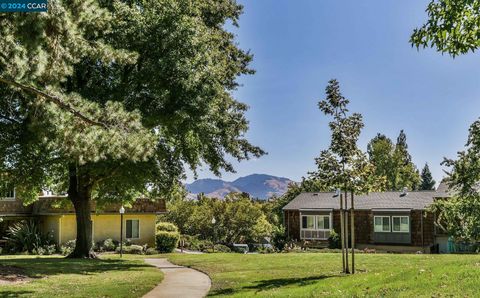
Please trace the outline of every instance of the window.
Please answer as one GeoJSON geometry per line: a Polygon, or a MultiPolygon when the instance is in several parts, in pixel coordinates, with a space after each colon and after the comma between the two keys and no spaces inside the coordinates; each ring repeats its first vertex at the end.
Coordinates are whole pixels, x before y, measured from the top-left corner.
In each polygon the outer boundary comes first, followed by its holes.
{"type": "Polygon", "coordinates": [[[374,219],[374,232],[390,232],[390,217],[388,216],[375,216],[374,219]]]}
{"type": "Polygon", "coordinates": [[[409,217],[407,216],[392,216],[392,231],[395,232],[408,232],[410,231],[409,224],[409,217]]]}
{"type": "Polygon", "coordinates": [[[326,215],[322,216],[317,216],[317,229],[320,230],[329,230],[330,228],[330,217],[326,215]]]}
{"type": "Polygon", "coordinates": [[[7,185],[3,184],[5,185],[1,185],[0,190],[0,200],[3,199],[15,199],[15,190],[13,186],[7,185]]]}
{"type": "Polygon", "coordinates": [[[302,216],[302,229],[315,229],[314,221],[315,217],[316,216],[310,215],[306,215],[302,216]]]}
{"type": "Polygon", "coordinates": [[[129,239],[138,239],[139,237],[139,220],[126,220],[126,238],[129,239]]]}

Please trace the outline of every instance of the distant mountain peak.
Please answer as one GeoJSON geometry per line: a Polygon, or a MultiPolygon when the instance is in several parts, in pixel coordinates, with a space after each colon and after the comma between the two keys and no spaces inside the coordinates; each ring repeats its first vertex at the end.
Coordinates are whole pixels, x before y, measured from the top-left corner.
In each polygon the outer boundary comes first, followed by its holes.
{"type": "Polygon", "coordinates": [[[252,198],[267,199],[274,195],[280,196],[286,192],[289,184],[293,182],[293,181],[287,178],[264,174],[253,174],[242,177],[240,177],[231,182],[218,179],[207,178],[205,179],[199,179],[189,184],[186,184],[186,189],[192,194],[204,193],[206,196],[211,197],[223,198],[231,192],[242,192],[249,193],[252,198]]]}

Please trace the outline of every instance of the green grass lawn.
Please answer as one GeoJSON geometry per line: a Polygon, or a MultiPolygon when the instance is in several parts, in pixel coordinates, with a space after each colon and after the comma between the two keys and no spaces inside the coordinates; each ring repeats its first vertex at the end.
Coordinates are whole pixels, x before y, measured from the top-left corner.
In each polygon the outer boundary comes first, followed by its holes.
{"type": "Polygon", "coordinates": [[[58,257],[10,256],[0,256],[0,265],[16,266],[24,269],[27,276],[31,277],[32,281],[23,284],[9,285],[0,285],[0,297],[140,297],[155,287],[163,278],[161,271],[144,263],[142,259],[126,259],[120,260],[118,256],[111,256],[106,259],[94,260],[75,260],[58,257]]]}
{"type": "Polygon", "coordinates": [[[177,264],[193,267],[209,274],[213,281],[210,296],[263,297],[315,297],[348,296],[415,297],[415,296],[430,297],[458,296],[465,297],[478,297],[480,290],[480,255],[423,255],[401,254],[356,254],[358,275],[341,275],[341,255],[330,253],[289,253],[287,254],[249,255],[236,254],[168,255],[169,260],[177,264]]]}

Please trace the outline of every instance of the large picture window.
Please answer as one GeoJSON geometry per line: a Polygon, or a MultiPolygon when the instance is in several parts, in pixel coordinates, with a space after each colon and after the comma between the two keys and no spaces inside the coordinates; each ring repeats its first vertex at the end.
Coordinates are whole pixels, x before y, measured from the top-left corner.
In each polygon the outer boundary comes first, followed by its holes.
{"type": "Polygon", "coordinates": [[[390,217],[388,216],[375,216],[374,219],[374,231],[377,232],[389,232],[391,231],[390,226],[390,217]]]}
{"type": "Polygon", "coordinates": [[[315,216],[311,215],[306,215],[302,216],[302,229],[311,229],[311,230],[315,229],[315,216]]]}
{"type": "Polygon", "coordinates": [[[129,239],[138,239],[139,237],[139,220],[126,220],[126,238],[129,239]]]}
{"type": "Polygon", "coordinates": [[[392,231],[395,232],[408,232],[410,231],[409,222],[409,217],[407,216],[392,216],[392,231]]]}
{"type": "Polygon", "coordinates": [[[302,227],[300,228],[307,230],[330,230],[330,216],[328,215],[302,215],[302,227]]]}

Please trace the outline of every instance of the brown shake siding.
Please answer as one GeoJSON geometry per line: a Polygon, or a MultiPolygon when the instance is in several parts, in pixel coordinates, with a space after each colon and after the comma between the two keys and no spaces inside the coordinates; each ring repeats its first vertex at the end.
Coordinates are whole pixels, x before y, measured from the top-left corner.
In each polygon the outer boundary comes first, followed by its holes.
{"type": "MultiPolygon", "coordinates": [[[[409,212],[410,219],[411,239],[409,246],[422,246],[426,247],[431,246],[434,242],[434,233],[435,229],[434,224],[434,215],[424,210],[413,210],[409,212]],[[422,228],[423,230],[423,237],[422,234],[422,228]]],[[[374,217],[374,212],[370,210],[355,210],[355,240],[357,244],[375,244],[373,223],[374,217]]],[[[286,229],[287,235],[290,239],[298,241],[300,240],[300,212],[297,210],[285,210],[284,212],[286,229]]],[[[333,210],[333,229],[340,234],[340,210],[333,210]]],[[[349,236],[351,232],[351,218],[349,213],[348,217],[349,225],[349,236]]]]}

